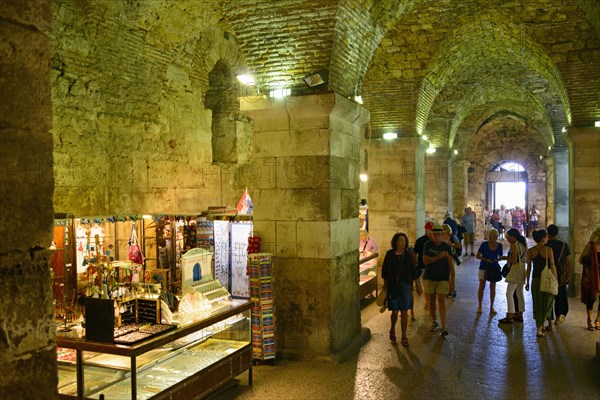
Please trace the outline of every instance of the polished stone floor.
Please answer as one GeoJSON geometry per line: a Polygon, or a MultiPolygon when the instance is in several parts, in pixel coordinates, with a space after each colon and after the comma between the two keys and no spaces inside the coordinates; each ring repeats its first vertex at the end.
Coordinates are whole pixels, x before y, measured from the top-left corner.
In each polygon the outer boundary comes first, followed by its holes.
{"type": "Polygon", "coordinates": [[[596,356],[596,343],[600,341],[600,329],[592,332],[586,330],[585,306],[576,298],[570,298],[570,311],[564,323],[544,338],[537,339],[531,312],[531,294],[525,293],[527,311],[524,324],[498,325],[506,310],[505,283],[498,283],[495,304],[498,315],[489,315],[489,293],[486,287],[482,314],[477,314],[477,260],[469,256],[457,269],[457,298],[447,300],[449,336],[442,338],[439,333],[428,332],[431,321],[425,314],[422,297],[416,297],[416,321],[409,322],[408,333],[410,345],[407,349],[388,340],[389,312],[380,315],[379,308],[372,301],[364,300],[361,325],[371,330],[371,337],[356,356],[341,364],[331,364],[278,360],[275,366],[261,365],[253,367],[254,381],[252,386],[248,386],[248,373],[241,374],[239,385],[218,395],[218,399],[520,399],[600,399],[600,361],[596,356]]]}

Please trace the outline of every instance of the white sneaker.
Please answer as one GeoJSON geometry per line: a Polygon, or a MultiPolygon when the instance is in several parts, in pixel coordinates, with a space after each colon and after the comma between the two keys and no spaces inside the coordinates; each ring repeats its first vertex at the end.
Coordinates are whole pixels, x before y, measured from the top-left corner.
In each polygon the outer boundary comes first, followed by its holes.
{"type": "Polygon", "coordinates": [[[433,322],[430,329],[431,332],[435,332],[439,329],[439,325],[437,321],[433,321],[433,322]]]}

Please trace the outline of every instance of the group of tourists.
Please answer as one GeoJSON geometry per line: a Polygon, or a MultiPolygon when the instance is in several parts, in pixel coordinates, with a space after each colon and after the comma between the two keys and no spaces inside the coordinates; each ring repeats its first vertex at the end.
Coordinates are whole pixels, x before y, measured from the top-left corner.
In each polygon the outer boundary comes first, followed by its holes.
{"type": "MultiPolygon", "coordinates": [[[[489,229],[487,239],[481,243],[476,254],[479,264],[478,275],[479,281],[477,314],[482,312],[482,303],[486,287],[489,286],[490,304],[490,314],[496,314],[494,307],[496,282],[505,279],[507,286],[506,290],[507,308],[506,316],[499,320],[499,324],[510,324],[523,321],[525,308],[524,289],[532,294],[533,317],[537,328],[536,336],[540,338],[564,321],[569,310],[567,288],[571,274],[571,254],[568,244],[558,239],[558,227],[550,224],[547,229],[534,229],[531,234],[536,244],[529,248],[523,232],[513,226],[504,235],[508,243],[508,251],[505,256],[502,244],[498,241],[500,234],[498,229],[489,229]],[[548,289],[550,283],[541,281],[556,279],[557,291],[548,289]],[[499,261],[506,261],[506,265],[502,268],[499,261]]],[[[392,342],[396,341],[396,324],[399,313],[401,322],[401,345],[408,347],[407,328],[408,312],[414,308],[413,287],[422,275],[425,304],[432,321],[430,331],[435,332],[439,331],[442,337],[448,335],[446,297],[456,297],[455,282],[455,267],[460,261],[458,257],[462,252],[462,246],[449,224],[440,225],[429,222],[425,226],[426,234],[416,240],[414,250],[410,245],[408,237],[405,233],[399,232],[393,235],[390,250],[386,253],[382,267],[382,276],[386,293],[387,309],[391,311],[391,325],[389,337],[392,342]]],[[[579,262],[583,267],[581,286],[581,301],[587,306],[587,329],[600,331],[600,300],[594,320],[592,311],[600,293],[600,227],[590,234],[590,239],[582,253],[579,262]]],[[[471,241],[465,240],[465,248],[471,241]]]]}
{"type": "Polygon", "coordinates": [[[529,236],[534,230],[538,229],[541,214],[535,205],[532,205],[528,214],[525,210],[518,206],[508,209],[502,204],[499,209],[494,209],[490,211],[489,206],[486,206],[483,212],[484,230],[484,240],[488,240],[488,234],[491,228],[497,230],[501,235],[509,230],[513,228],[518,230],[524,236],[529,236]]]}

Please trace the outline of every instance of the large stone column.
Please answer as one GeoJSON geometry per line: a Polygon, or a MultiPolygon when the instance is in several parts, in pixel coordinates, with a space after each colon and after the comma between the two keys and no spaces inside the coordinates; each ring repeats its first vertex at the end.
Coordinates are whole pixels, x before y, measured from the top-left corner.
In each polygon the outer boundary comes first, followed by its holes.
{"type": "Polygon", "coordinates": [[[425,210],[428,215],[435,220],[441,223],[444,219],[445,214],[449,208],[449,202],[448,198],[449,192],[448,162],[451,153],[447,149],[438,148],[436,152],[432,154],[426,154],[424,158],[425,164],[424,172],[425,178],[425,186],[427,195],[425,197],[425,210]]]}
{"type": "Polygon", "coordinates": [[[361,330],[358,278],[358,253],[359,241],[358,202],[360,159],[360,134],[368,120],[368,114],[365,109],[343,97],[333,94],[323,94],[288,98],[280,100],[254,99],[241,99],[241,110],[254,120],[254,167],[255,185],[249,184],[254,202],[254,231],[263,238],[263,250],[276,254],[275,281],[276,322],[279,353],[288,358],[337,360],[344,359],[369,336],[368,330],[361,330]]]}
{"type": "Polygon", "coordinates": [[[449,167],[450,171],[449,178],[452,182],[448,185],[452,187],[452,204],[451,202],[453,217],[459,219],[464,214],[464,209],[468,203],[468,169],[470,165],[469,161],[462,159],[451,160],[449,162],[449,167]]]}
{"type": "Polygon", "coordinates": [[[544,212],[545,218],[545,226],[555,223],[555,192],[556,178],[555,161],[554,157],[545,157],[546,177],[546,207],[545,211],[540,209],[540,212],[544,212]]]}
{"type": "Polygon", "coordinates": [[[52,196],[54,187],[51,125],[52,117],[49,68],[51,52],[49,37],[44,33],[49,31],[51,20],[50,1],[0,1],[0,50],[2,61],[0,65],[0,92],[2,96],[0,103],[0,222],[0,339],[0,399],[46,399],[57,398],[57,371],[51,283],[47,249],[52,240],[53,212],[52,196]]]}
{"type": "MultiPolygon", "coordinates": [[[[579,292],[581,275],[581,266],[578,261],[582,251],[588,241],[591,231],[600,225],[600,209],[598,205],[600,201],[600,156],[600,128],[569,128],[564,136],[569,145],[569,201],[569,242],[574,262],[574,275],[571,287],[574,296],[579,292]]],[[[557,172],[557,180],[559,179],[557,172]]]]}
{"type": "MultiPolygon", "coordinates": [[[[548,181],[553,181],[554,191],[554,224],[558,226],[560,231],[560,235],[563,240],[569,241],[569,183],[570,179],[569,172],[569,148],[554,148],[552,152],[554,160],[554,179],[548,179],[548,181]]],[[[548,171],[552,170],[549,167],[548,171]]]]}
{"type": "Polygon", "coordinates": [[[389,243],[393,234],[399,231],[405,232],[409,236],[409,240],[414,244],[416,237],[423,234],[425,213],[424,188],[424,157],[425,143],[417,137],[407,137],[388,141],[382,140],[372,141],[369,151],[369,194],[370,232],[380,247],[380,264],[386,251],[389,247],[389,243]]]}

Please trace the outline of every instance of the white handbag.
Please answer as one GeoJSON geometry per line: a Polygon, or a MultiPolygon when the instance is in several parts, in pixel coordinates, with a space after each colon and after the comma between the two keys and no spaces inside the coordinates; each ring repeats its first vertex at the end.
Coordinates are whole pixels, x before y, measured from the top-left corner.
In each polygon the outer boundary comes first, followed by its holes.
{"type": "Polygon", "coordinates": [[[548,265],[548,260],[549,254],[547,250],[546,255],[546,264],[544,268],[541,273],[540,290],[542,292],[549,293],[555,296],[558,294],[558,281],[552,272],[548,265]]]}

